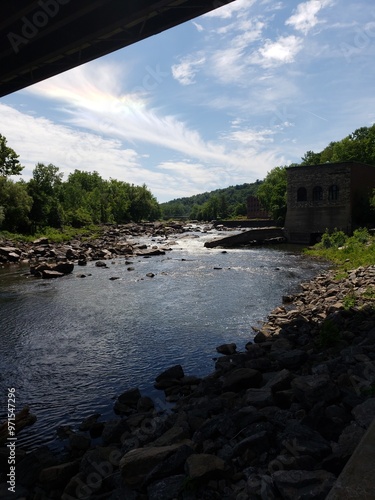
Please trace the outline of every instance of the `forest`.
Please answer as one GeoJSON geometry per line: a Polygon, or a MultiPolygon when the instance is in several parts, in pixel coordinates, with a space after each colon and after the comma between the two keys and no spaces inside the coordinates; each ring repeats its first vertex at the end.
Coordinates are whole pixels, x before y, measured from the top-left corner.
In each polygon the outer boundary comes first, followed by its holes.
{"type": "Polygon", "coordinates": [[[158,220],[161,214],[159,204],[146,185],[138,186],[113,179],[105,180],[96,172],[87,172],[76,169],[64,182],[63,175],[55,165],[38,163],[33,170],[32,177],[28,182],[21,180],[16,182],[8,177],[15,175],[19,175],[23,168],[19,163],[18,156],[7,144],[6,138],[0,135],[0,228],[10,232],[33,233],[45,227],[60,228],[66,225],[78,228],[92,224],[138,222],[142,220],[158,220]]]}
{"type": "MultiPolygon", "coordinates": [[[[105,180],[96,172],[85,172],[77,169],[64,180],[59,168],[51,164],[38,163],[33,170],[32,178],[27,182],[23,180],[14,181],[9,177],[21,174],[23,169],[14,150],[8,146],[6,138],[0,135],[0,230],[32,234],[44,227],[61,228],[68,225],[77,228],[92,224],[138,222],[144,220],[149,221],[182,217],[189,219],[206,220],[236,218],[246,217],[246,201],[249,195],[256,195],[274,220],[282,226],[286,212],[286,169],[291,166],[323,164],[329,162],[357,161],[375,166],[375,124],[369,127],[361,127],[339,141],[331,142],[320,152],[306,151],[299,164],[277,166],[268,172],[264,180],[229,187],[188,197],[176,199],[159,205],[157,201],[145,184],[138,186],[113,179],[105,180]]],[[[375,195],[369,204],[375,208],[375,195]]]]}

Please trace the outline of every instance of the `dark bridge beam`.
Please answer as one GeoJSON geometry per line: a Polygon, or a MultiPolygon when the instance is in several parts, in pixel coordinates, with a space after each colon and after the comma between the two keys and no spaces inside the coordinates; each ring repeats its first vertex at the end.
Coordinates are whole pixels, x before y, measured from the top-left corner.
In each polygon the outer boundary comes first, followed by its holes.
{"type": "Polygon", "coordinates": [[[233,1],[233,0],[19,0],[2,2],[1,7],[0,34],[0,97],[18,90],[151,36],[233,1]]]}

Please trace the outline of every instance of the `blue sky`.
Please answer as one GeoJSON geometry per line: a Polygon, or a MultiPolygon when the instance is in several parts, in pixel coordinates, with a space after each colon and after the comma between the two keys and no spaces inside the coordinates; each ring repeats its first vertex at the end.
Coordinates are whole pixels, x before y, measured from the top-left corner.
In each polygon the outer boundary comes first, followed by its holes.
{"type": "Polygon", "coordinates": [[[22,177],[29,180],[36,162],[51,163],[59,167],[65,178],[75,169],[98,172],[105,178],[113,178],[136,184],[146,183],[159,202],[265,178],[268,171],[276,166],[298,162],[306,150],[321,151],[331,140],[339,140],[360,126],[369,126],[375,122],[375,6],[372,0],[311,0],[305,1],[237,0],[231,4],[131,46],[0,99],[0,133],[5,136],[25,167],[22,177]]]}

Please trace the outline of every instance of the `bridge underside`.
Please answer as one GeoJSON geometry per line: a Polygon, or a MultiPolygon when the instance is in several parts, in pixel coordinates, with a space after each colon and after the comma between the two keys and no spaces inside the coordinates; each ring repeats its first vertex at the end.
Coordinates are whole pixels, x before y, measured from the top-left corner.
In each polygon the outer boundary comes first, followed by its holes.
{"type": "Polygon", "coordinates": [[[23,88],[156,34],[233,1],[234,0],[101,0],[19,0],[2,2],[0,24],[0,97],[23,88]]]}

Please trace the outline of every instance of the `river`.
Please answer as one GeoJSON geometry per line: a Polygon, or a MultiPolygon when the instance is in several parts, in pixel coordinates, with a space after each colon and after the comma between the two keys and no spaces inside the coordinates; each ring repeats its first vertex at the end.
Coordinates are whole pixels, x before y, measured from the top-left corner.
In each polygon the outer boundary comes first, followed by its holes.
{"type": "Polygon", "coordinates": [[[24,276],[28,268],[10,267],[0,270],[0,362],[1,420],[5,419],[5,404],[8,387],[15,387],[18,412],[27,403],[38,422],[19,433],[18,445],[30,450],[42,444],[57,446],[56,429],[61,425],[77,426],[82,419],[96,412],[102,413],[102,420],[113,418],[113,400],[125,390],[138,386],[143,394],[160,399],[163,394],[153,388],[154,377],[169,366],[180,363],[188,375],[206,375],[214,370],[215,347],[225,342],[235,342],[240,350],[253,336],[252,326],[258,326],[273,308],[281,304],[282,295],[298,290],[298,284],[316,275],[322,266],[302,256],[298,250],[285,247],[257,247],[226,250],[204,248],[204,241],[212,238],[213,234],[190,234],[176,237],[172,252],[149,258],[136,257],[127,265],[122,258],[108,263],[108,269],[98,268],[93,261],[83,268],[77,266],[71,275],[55,280],[43,280],[24,276]]]}

